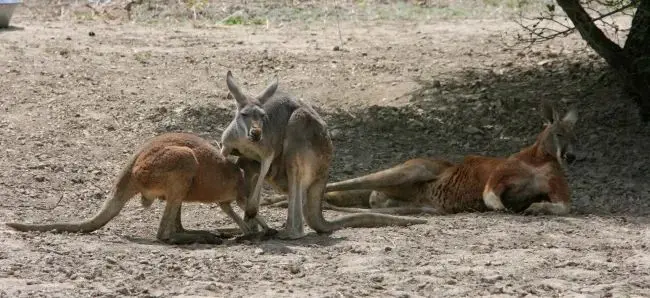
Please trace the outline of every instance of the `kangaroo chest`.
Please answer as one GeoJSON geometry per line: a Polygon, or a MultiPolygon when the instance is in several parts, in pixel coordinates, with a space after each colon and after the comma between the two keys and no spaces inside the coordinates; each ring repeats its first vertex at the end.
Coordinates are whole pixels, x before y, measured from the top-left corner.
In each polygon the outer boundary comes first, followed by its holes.
{"type": "Polygon", "coordinates": [[[241,139],[236,141],[229,145],[238,151],[241,156],[254,160],[261,162],[265,157],[267,155],[263,147],[255,143],[251,142],[246,139],[241,139]]]}
{"type": "MultiPolygon", "coordinates": [[[[275,156],[273,161],[266,175],[265,179],[272,187],[276,191],[283,193],[288,192],[288,180],[286,174],[286,170],[281,160],[281,156],[275,156]]],[[[261,146],[246,140],[235,143],[233,147],[239,151],[239,155],[260,162],[270,154],[263,150],[261,146]]]]}
{"type": "Polygon", "coordinates": [[[512,188],[518,189],[522,196],[533,196],[538,194],[547,192],[549,188],[549,182],[553,174],[553,168],[551,164],[546,164],[539,166],[533,166],[520,161],[520,165],[523,171],[522,177],[518,179],[514,179],[512,188]]]}

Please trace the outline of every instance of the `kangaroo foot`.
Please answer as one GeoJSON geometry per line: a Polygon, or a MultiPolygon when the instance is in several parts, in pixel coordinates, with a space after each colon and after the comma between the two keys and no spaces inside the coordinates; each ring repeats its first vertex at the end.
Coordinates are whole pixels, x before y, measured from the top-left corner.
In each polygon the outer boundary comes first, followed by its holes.
{"type": "Polygon", "coordinates": [[[307,234],[302,231],[284,229],[280,231],[279,231],[275,237],[279,239],[286,240],[293,240],[302,238],[306,236],[306,235],[307,234]]]}
{"type": "Polygon", "coordinates": [[[159,239],[168,244],[178,245],[199,244],[209,244],[218,245],[223,243],[223,241],[219,235],[206,231],[185,231],[171,234],[168,239],[159,239]]]}
{"type": "Polygon", "coordinates": [[[182,232],[193,234],[203,235],[203,236],[208,238],[216,236],[222,239],[228,239],[233,237],[240,231],[238,228],[234,229],[229,229],[225,228],[223,229],[217,229],[216,232],[217,233],[204,230],[185,230],[182,232]]]}
{"type": "Polygon", "coordinates": [[[269,229],[259,232],[252,232],[235,238],[235,242],[239,243],[245,241],[257,242],[264,241],[271,239],[277,234],[278,234],[278,231],[274,229],[269,228],[269,229]]]}
{"type": "Polygon", "coordinates": [[[242,233],[240,228],[218,228],[217,231],[219,236],[223,239],[229,239],[234,237],[237,235],[242,233]]]}

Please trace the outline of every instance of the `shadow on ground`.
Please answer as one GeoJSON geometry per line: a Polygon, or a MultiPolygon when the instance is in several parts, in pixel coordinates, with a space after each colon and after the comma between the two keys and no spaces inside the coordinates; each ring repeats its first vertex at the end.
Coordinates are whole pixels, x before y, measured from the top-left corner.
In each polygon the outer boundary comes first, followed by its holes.
{"type": "MultiPolygon", "coordinates": [[[[375,106],[354,110],[321,111],[328,124],[335,147],[335,160],[331,171],[333,180],[341,180],[393,165],[412,157],[427,156],[459,160],[464,154],[509,155],[534,142],[536,135],[543,128],[538,108],[541,99],[553,101],[563,113],[570,106],[576,107],[580,118],[577,126],[579,158],[568,174],[573,191],[574,209],[577,213],[621,213],[639,215],[650,214],[649,196],[650,190],[646,176],[650,168],[645,148],[650,142],[650,137],[646,128],[639,122],[636,109],[632,102],[618,95],[618,87],[601,64],[586,60],[553,60],[533,68],[487,69],[473,69],[438,77],[437,80],[421,82],[422,88],[410,94],[410,104],[399,107],[375,106]]],[[[192,131],[213,140],[218,140],[223,129],[233,115],[231,107],[209,106],[189,106],[177,112],[164,111],[149,118],[158,123],[158,131],[192,131]]]]}

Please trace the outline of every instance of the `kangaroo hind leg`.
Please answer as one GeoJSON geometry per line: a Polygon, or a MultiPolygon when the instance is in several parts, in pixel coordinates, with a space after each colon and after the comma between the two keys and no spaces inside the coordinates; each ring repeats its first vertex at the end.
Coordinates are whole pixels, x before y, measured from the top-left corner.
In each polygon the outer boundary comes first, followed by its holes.
{"type": "Polygon", "coordinates": [[[438,215],[443,214],[434,208],[421,206],[415,206],[393,207],[377,208],[369,209],[361,208],[341,207],[330,205],[323,201],[323,209],[336,211],[350,213],[376,213],[381,214],[404,215],[416,215],[421,214],[434,215],[438,215]]]}
{"type": "Polygon", "coordinates": [[[277,238],[282,239],[298,239],[305,236],[303,224],[303,206],[306,195],[306,189],[302,184],[298,169],[294,168],[290,168],[288,172],[289,172],[288,182],[289,186],[287,215],[286,226],[283,230],[278,231],[277,238]]]}
{"type": "Polygon", "coordinates": [[[212,244],[221,244],[222,240],[216,235],[206,231],[186,231],[183,227],[181,221],[181,210],[182,204],[187,198],[193,185],[193,180],[198,168],[198,163],[192,150],[186,147],[169,146],[161,150],[157,156],[152,157],[149,161],[148,166],[150,175],[145,175],[141,178],[148,186],[153,188],[164,189],[163,191],[166,203],[157,234],[157,238],[164,243],[173,244],[189,244],[193,243],[212,244]]]}
{"type": "Polygon", "coordinates": [[[363,176],[343,181],[331,183],[327,184],[326,192],[359,189],[371,189],[375,190],[383,188],[404,186],[436,179],[443,170],[452,165],[450,162],[441,160],[413,159],[388,169],[383,170],[363,176]]]}
{"type": "Polygon", "coordinates": [[[233,233],[228,233],[231,231],[224,231],[218,230],[219,234],[204,230],[200,230],[186,229],[182,226],[181,213],[182,206],[178,208],[177,215],[175,219],[176,225],[176,231],[187,234],[192,234],[203,237],[207,240],[203,241],[198,241],[200,242],[211,243],[215,237],[220,238],[231,238],[233,233]]]}
{"type": "Polygon", "coordinates": [[[182,245],[195,243],[204,244],[220,244],[224,241],[217,235],[206,231],[187,231],[181,226],[180,217],[182,203],[183,191],[176,191],[167,198],[164,211],[157,234],[157,238],[164,243],[182,245]]]}

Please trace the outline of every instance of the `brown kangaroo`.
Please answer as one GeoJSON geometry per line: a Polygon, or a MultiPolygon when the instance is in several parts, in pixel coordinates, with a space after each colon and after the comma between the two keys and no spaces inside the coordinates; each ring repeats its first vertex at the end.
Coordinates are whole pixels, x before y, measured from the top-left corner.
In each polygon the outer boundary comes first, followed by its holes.
{"type": "Polygon", "coordinates": [[[323,216],[321,202],[329,174],[329,169],[333,153],[333,146],[327,130],[326,124],[310,104],[278,90],[277,78],[259,95],[254,97],[245,95],[236,84],[229,70],[226,77],[227,87],[237,103],[237,110],[234,118],[222,135],[222,154],[226,156],[236,151],[247,178],[254,187],[246,203],[245,219],[257,219],[262,185],[265,179],[282,193],[288,193],[288,209],[286,229],[278,234],[279,239],[296,239],[305,236],[303,229],[303,216],[308,225],[318,233],[325,233],[347,227],[373,227],[393,225],[407,225],[425,223],[427,220],[378,214],[358,214],[341,217],[329,222],[323,216]]]}
{"type": "MultiPolygon", "coordinates": [[[[231,202],[236,201],[240,207],[244,208],[248,189],[241,169],[235,164],[229,161],[214,147],[207,141],[195,135],[186,133],[165,133],[151,139],[134,155],[118,177],[113,189],[113,196],[106,201],[100,211],[93,218],[80,222],[43,224],[5,223],[9,227],[22,231],[46,231],[87,233],[99,229],[120,213],[127,202],[136,194],[141,193],[141,202],[144,207],[149,207],[156,198],[167,201],[157,234],[157,239],[168,244],[187,244],[192,243],[221,244],[222,240],[220,236],[207,231],[184,229],[181,223],[181,206],[183,202],[218,203],[221,209],[236,222],[244,234],[248,234],[249,228],[242,218],[232,210],[231,202]]],[[[258,223],[266,229],[264,222],[258,223]]]]}
{"type": "Polygon", "coordinates": [[[577,118],[576,110],[570,110],[561,120],[555,108],[547,102],[543,102],[541,108],[546,127],[538,136],[534,144],[506,158],[474,156],[468,156],[458,165],[445,160],[420,158],[409,160],[394,167],[364,176],[330,184],[326,188],[325,201],[335,204],[345,200],[358,201],[363,200],[371,209],[324,206],[329,209],[347,212],[369,212],[399,214],[411,214],[422,213],[439,214],[476,211],[503,210],[507,208],[513,211],[528,214],[547,214],[564,215],[570,212],[570,190],[562,169],[574,161],[573,145],[576,139],[574,128],[577,118]]]}

